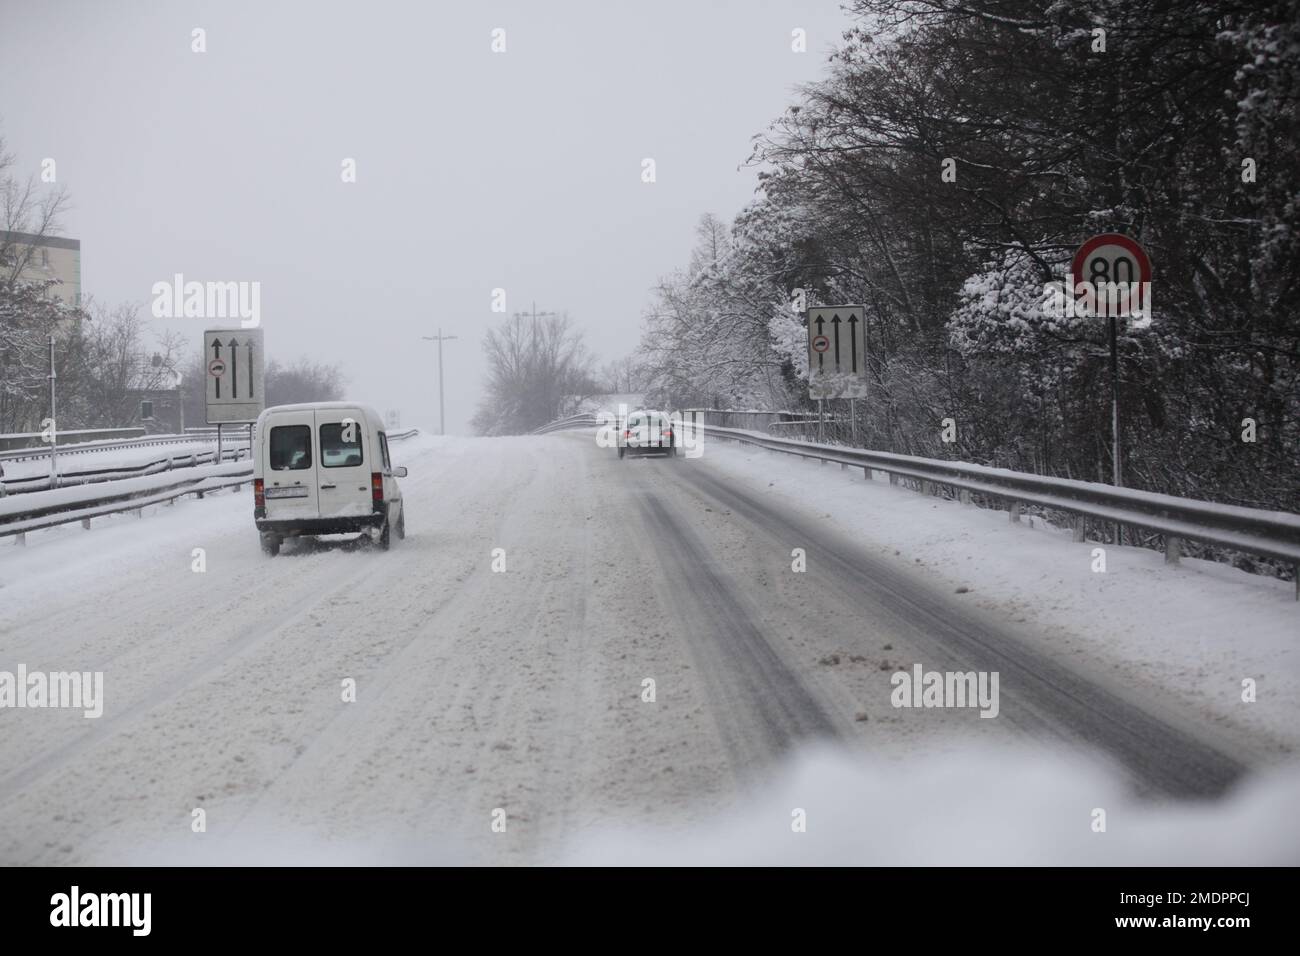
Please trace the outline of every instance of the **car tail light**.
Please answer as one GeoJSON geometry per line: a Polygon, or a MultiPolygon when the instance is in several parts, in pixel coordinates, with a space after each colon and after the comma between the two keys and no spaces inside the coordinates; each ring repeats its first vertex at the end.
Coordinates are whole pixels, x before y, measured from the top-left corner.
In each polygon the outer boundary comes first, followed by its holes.
{"type": "Polygon", "coordinates": [[[631,436],[631,431],[629,430],[625,430],[623,436],[625,438],[630,438],[631,436]]]}
{"type": "Polygon", "coordinates": [[[672,438],[673,433],[670,428],[668,429],[664,429],[662,433],[664,437],[672,438]]]}
{"type": "Polygon", "coordinates": [[[371,474],[372,503],[381,503],[384,501],[383,480],[382,473],[376,472],[371,474]]]}
{"type": "Polygon", "coordinates": [[[253,483],[253,487],[255,503],[256,508],[265,508],[264,479],[254,479],[253,483]]]}

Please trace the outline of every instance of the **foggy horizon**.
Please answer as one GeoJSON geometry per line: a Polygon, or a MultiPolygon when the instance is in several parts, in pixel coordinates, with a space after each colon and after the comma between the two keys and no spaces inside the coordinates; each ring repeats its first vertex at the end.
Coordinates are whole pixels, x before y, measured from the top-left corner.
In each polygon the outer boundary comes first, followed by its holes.
{"type": "Polygon", "coordinates": [[[11,93],[0,107],[0,126],[18,177],[39,176],[42,159],[53,158],[70,201],[58,234],[81,241],[83,295],[103,305],[138,304],[148,332],[179,331],[199,351],[205,319],[159,320],[150,315],[151,287],[181,273],[187,280],[261,282],[261,320],[270,359],[340,364],[349,398],[400,412],[403,424],[437,427],[436,345],[423,335],[457,335],[445,348],[448,433],[465,433],[482,391],[484,330],[518,311],[567,311],[599,364],[629,355],[641,339],[641,313],[658,278],[683,265],[703,213],[728,220],[753,197],[757,170],[744,167],[752,138],[783,112],[798,85],[823,75],[827,54],[850,22],[834,0],[815,3],[660,4],[638,11],[579,2],[542,9],[514,2],[471,9],[413,4],[71,4],[26,6],[0,29],[0,87],[11,93]],[[807,53],[792,52],[791,32],[807,30],[807,53]],[[641,161],[655,159],[657,182],[641,182],[641,161]],[[205,29],[206,53],[190,50],[194,28],[205,29]],[[495,288],[506,289],[506,313],[491,311],[495,288]],[[340,178],[344,158],[356,160],[356,182],[340,178]],[[493,29],[505,29],[506,51],[492,52],[493,29]]]}

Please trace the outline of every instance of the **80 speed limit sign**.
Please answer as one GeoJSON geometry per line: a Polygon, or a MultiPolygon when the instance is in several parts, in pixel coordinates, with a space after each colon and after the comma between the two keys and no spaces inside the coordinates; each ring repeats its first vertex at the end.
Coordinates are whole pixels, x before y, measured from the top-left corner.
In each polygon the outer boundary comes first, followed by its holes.
{"type": "Polygon", "coordinates": [[[1080,247],[1072,260],[1070,274],[1077,307],[1088,314],[1099,316],[1128,316],[1149,318],[1152,269],[1149,257],[1136,241],[1122,234],[1109,233],[1092,237],[1080,247]]]}

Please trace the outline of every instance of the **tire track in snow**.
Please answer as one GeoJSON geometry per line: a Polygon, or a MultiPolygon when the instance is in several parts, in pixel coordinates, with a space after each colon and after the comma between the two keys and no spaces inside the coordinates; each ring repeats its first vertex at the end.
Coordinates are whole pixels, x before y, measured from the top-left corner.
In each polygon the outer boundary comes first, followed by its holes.
{"type": "Polygon", "coordinates": [[[960,662],[960,668],[1000,672],[1003,714],[1035,735],[1067,740],[1098,749],[1124,766],[1140,786],[1174,796],[1217,796],[1225,792],[1247,769],[1241,762],[1190,732],[1148,712],[1142,707],[1054,661],[1013,635],[1002,633],[955,604],[950,596],[902,572],[899,568],[794,515],[772,507],[718,478],[698,460],[685,469],[673,469],[673,478],[705,494],[747,520],[789,541],[806,542],[810,557],[831,586],[855,602],[864,618],[887,616],[906,625],[907,639],[934,651],[936,657],[960,662]]]}
{"type": "Polygon", "coordinates": [[[838,736],[832,720],[754,622],[754,617],[717,568],[718,562],[690,528],[676,519],[652,491],[639,496],[645,527],[658,554],[683,634],[697,662],[710,697],[710,708],[737,776],[743,779],[759,769],[761,764],[802,740],[838,736]]]}

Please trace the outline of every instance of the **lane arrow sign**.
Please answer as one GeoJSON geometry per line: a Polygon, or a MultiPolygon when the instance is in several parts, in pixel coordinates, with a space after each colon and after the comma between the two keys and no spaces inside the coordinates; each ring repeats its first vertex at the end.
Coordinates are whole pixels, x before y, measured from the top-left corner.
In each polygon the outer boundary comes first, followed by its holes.
{"type": "Polygon", "coordinates": [[[852,356],[852,371],[856,373],[858,370],[856,338],[856,325],[858,321],[856,314],[851,314],[848,323],[850,327],[851,348],[852,356]]]}
{"type": "Polygon", "coordinates": [[[841,319],[836,313],[831,321],[834,328],[835,362],[837,372],[842,364],[840,356],[840,343],[839,334],[841,319]]]}
{"type": "Polygon", "coordinates": [[[231,370],[231,389],[232,397],[237,397],[238,391],[238,381],[237,340],[232,337],[228,344],[231,350],[231,358],[230,362],[231,370]]]}

